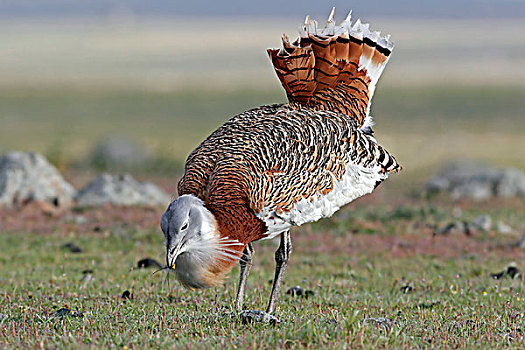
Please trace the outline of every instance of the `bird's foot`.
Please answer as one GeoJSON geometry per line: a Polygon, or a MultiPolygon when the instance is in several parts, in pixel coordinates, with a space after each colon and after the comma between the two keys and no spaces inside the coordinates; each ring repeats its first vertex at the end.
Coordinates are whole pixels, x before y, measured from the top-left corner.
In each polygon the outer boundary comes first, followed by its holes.
{"type": "Polygon", "coordinates": [[[239,312],[239,316],[243,324],[246,324],[254,322],[259,322],[266,323],[274,325],[280,323],[280,320],[275,316],[263,311],[255,310],[243,310],[239,312]]]}

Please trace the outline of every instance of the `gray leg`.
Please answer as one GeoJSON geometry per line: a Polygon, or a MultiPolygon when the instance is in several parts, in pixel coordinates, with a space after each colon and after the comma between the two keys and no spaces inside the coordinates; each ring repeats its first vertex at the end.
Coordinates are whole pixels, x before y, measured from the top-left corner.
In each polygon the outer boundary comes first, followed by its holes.
{"type": "Polygon", "coordinates": [[[246,284],[249,272],[252,266],[253,257],[255,252],[253,247],[250,242],[244,249],[242,257],[240,261],[240,273],[239,284],[236,299],[236,310],[242,310],[243,302],[245,291],[246,284]]]}
{"type": "Polygon", "coordinates": [[[281,238],[280,245],[278,249],[275,253],[276,268],[270,300],[266,311],[269,315],[274,312],[279,298],[279,294],[284,273],[292,251],[292,245],[291,241],[290,232],[286,231],[281,234],[281,238]]]}

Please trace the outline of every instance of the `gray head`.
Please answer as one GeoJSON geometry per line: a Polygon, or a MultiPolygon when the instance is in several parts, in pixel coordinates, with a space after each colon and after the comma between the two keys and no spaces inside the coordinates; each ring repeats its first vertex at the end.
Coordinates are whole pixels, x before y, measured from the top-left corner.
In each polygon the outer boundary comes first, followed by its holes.
{"type": "Polygon", "coordinates": [[[233,260],[238,257],[230,253],[232,245],[243,245],[238,242],[234,242],[226,237],[221,239],[214,215],[205,207],[203,201],[192,195],[184,195],[171,202],[161,218],[161,227],[166,239],[166,265],[175,270],[176,277],[184,286],[194,288],[201,288],[218,285],[222,282],[222,271],[225,260],[233,260]]]}

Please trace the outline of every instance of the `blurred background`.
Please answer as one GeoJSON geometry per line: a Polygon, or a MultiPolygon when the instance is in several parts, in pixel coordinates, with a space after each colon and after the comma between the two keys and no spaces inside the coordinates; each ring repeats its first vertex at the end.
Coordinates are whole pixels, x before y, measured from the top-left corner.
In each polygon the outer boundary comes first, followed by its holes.
{"type": "MultiPolygon", "coordinates": [[[[525,169],[525,0],[395,1],[347,1],[315,2],[270,0],[255,2],[237,0],[211,1],[30,0],[5,0],[0,2],[0,153],[16,150],[40,151],[53,163],[71,176],[89,171],[131,170],[144,176],[170,179],[181,175],[185,157],[207,135],[231,116],[258,105],[287,101],[264,50],[279,46],[283,31],[293,38],[307,13],[324,23],[332,6],[336,6],[336,19],[340,22],[351,8],[355,17],[371,23],[372,29],[391,34],[396,45],[390,62],[379,84],[372,106],[377,138],[405,166],[404,176],[397,176],[390,186],[422,183],[444,162],[453,159],[469,159],[525,169]]],[[[175,181],[168,187],[175,193],[175,181]]]]}

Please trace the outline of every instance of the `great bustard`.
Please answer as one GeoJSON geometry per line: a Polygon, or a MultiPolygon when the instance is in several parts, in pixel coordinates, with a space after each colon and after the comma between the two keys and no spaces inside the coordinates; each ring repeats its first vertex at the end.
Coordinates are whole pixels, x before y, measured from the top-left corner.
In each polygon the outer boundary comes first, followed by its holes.
{"type": "Polygon", "coordinates": [[[322,30],[309,16],[300,30],[300,37],[291,43],[284,34],[281,49],[269,49],[268,52],[278,77],[287,93],[289,103],[258,107],[233,117],[204,140],[188,157],[184,175],[178,185],[179,197],[172,202],[162,216],[161,227],[166,237],[167,265],[184,286],[198,288],[220,285],[236,262],[240,261],[240,278],[235,307],[241,309],[248,275],[254,251],[251,242],[280,236],[280,245],[275,255],[276,268],[270,300],[266,312],[274,313],[282,279],[292,249],[289,228],[330,216],[342,206],[363,195],[371,192],[392,173],[402,169],[393,157],[373,137],[370,105],[376,84],[389,58],[393,45],[388,36],[382,37],[358,19],[352,26],[350,16],[336,26],[332,11],[326,25],[322,30]]]}

